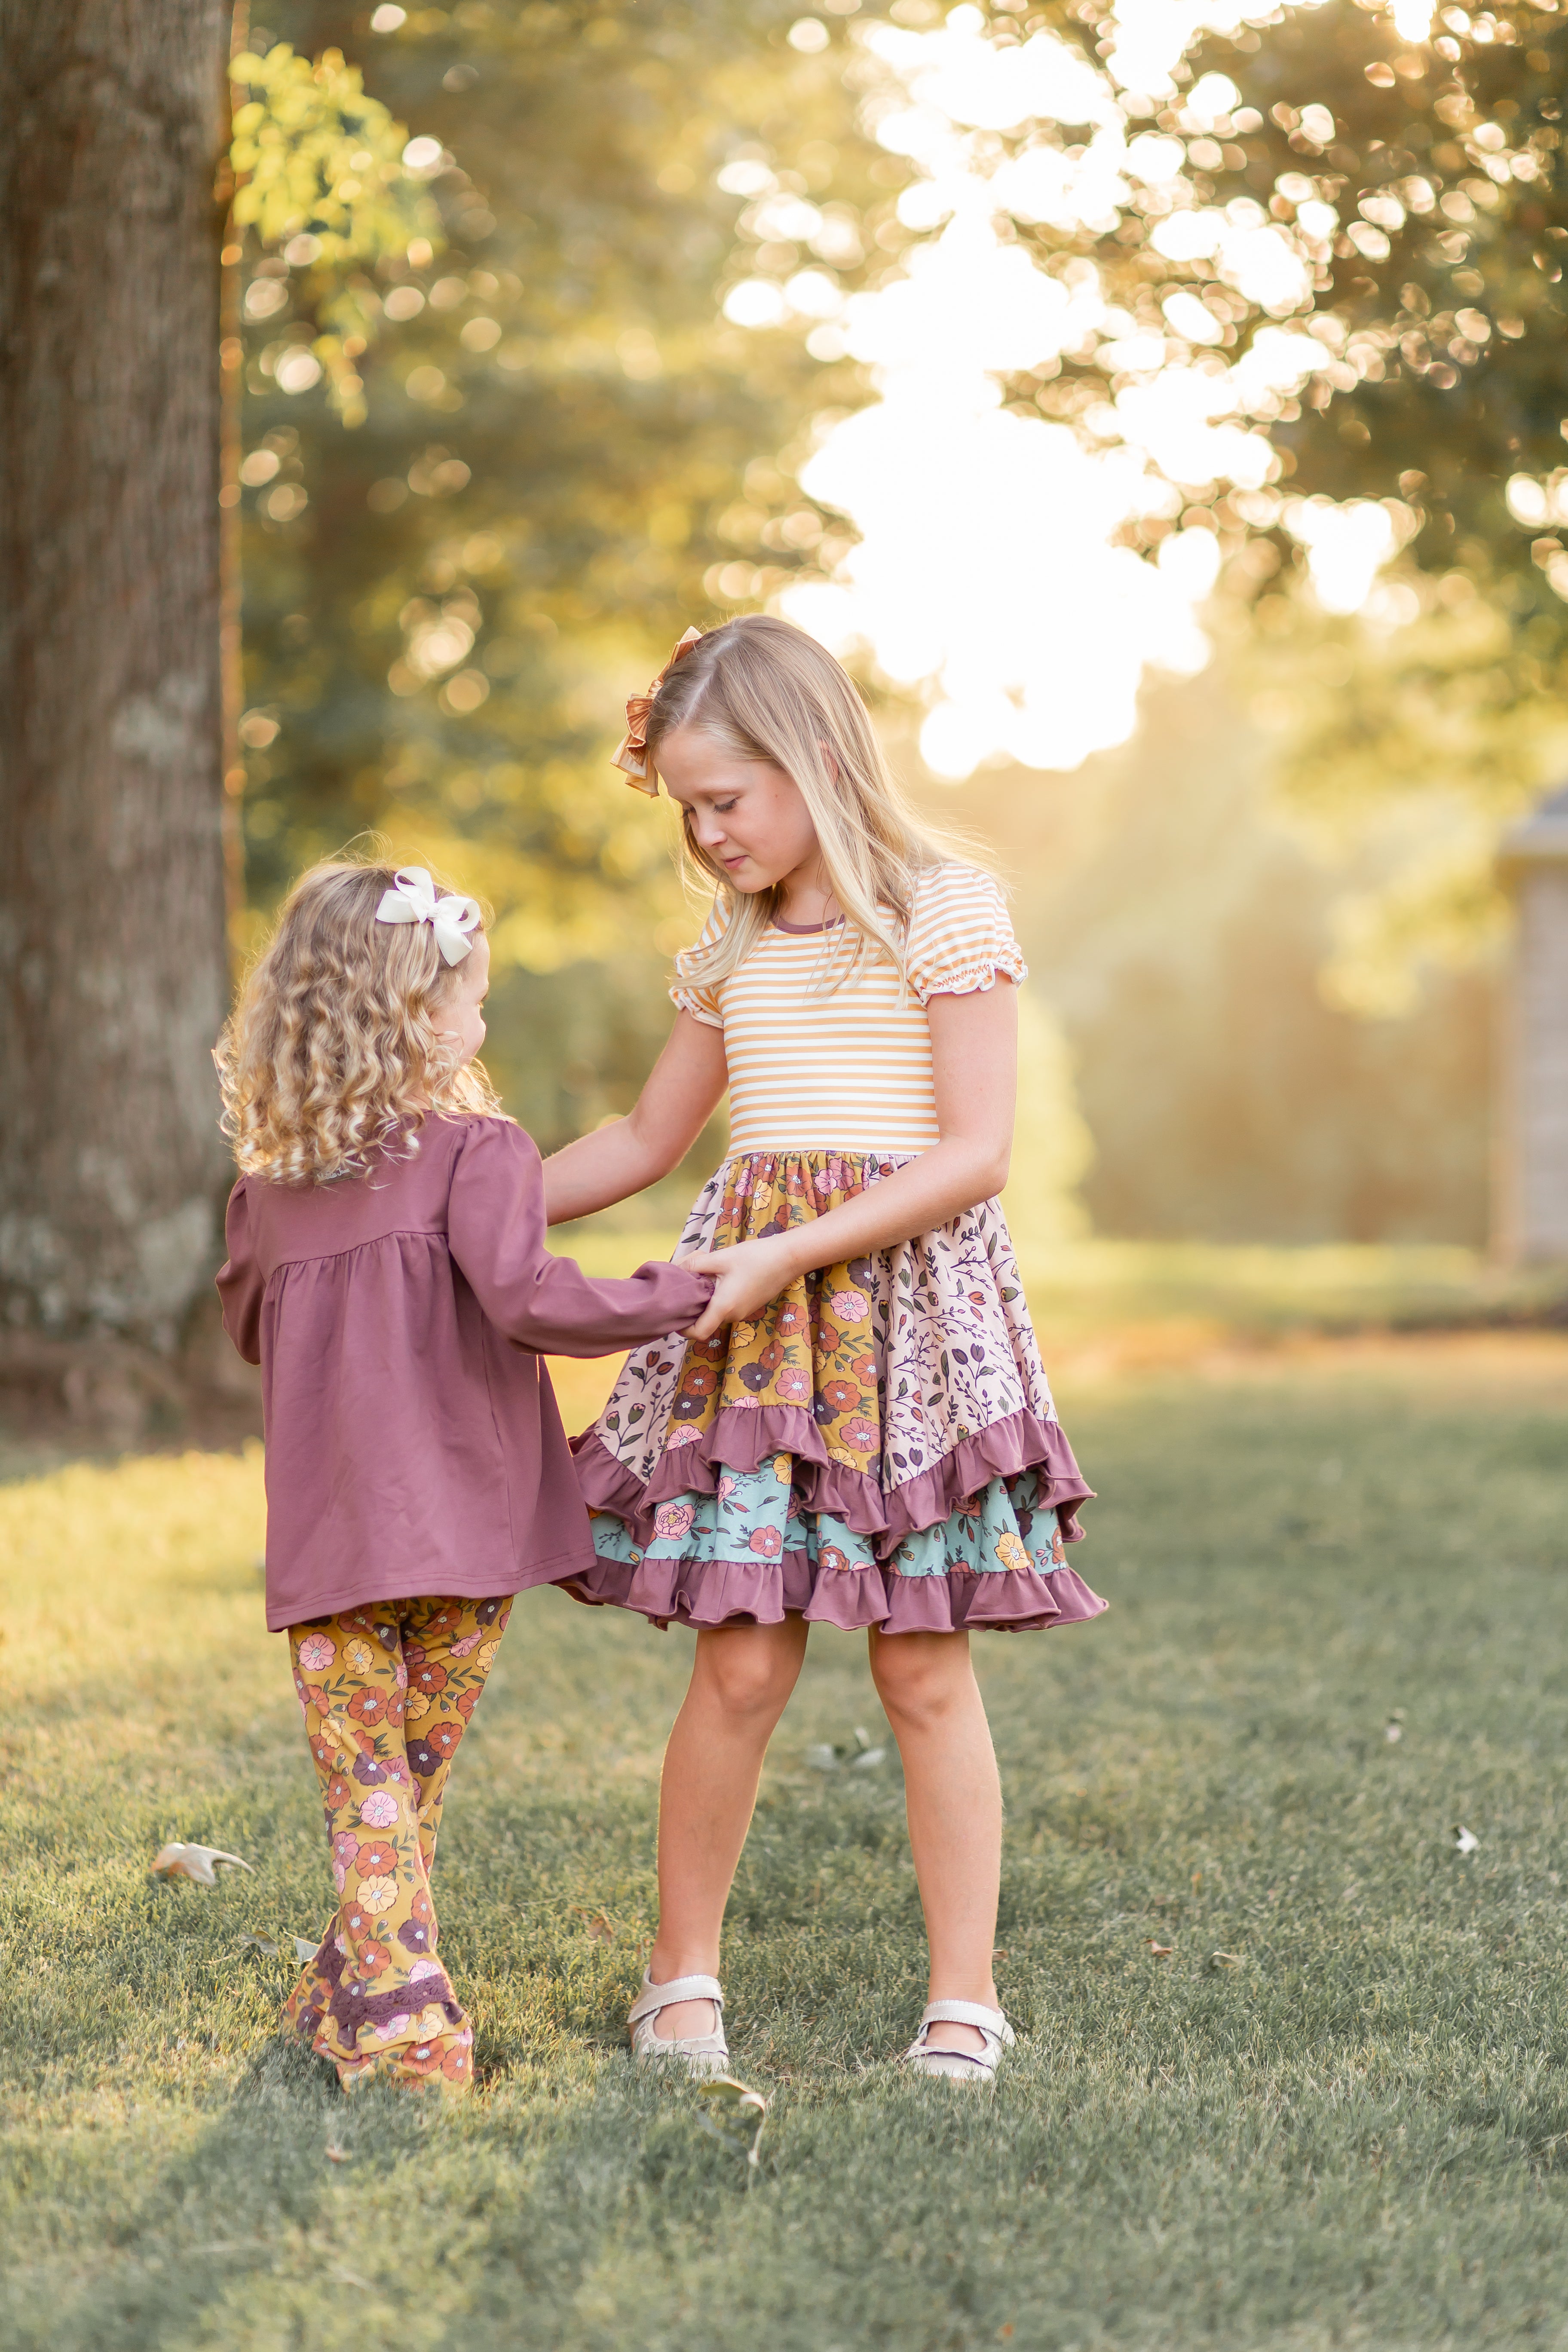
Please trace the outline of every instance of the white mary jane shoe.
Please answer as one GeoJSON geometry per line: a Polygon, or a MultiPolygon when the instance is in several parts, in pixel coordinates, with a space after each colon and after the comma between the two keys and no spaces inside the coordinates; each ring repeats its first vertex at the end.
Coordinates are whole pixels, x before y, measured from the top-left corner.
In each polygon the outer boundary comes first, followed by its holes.
{"type": "Polygon", "coordinates": [[[913,2074],[981,2084],[994,2084],[1003,2050],[1014,2046],[1016,2038],[1002,2011],[960,1999],[933,2001],[924,2010],[916,2039],[901,2061],[913,2074]],[[983,2053],[929,2047],[929,2028],[938,2022],[963,2023],[978,2029],[985,2041],[983,2053]]]}
{"type": "Polygon", "coordinates": [[[689,1975],[657,1985],[645,1970],[642,1992],[627,2015],[634,2064],[679,2064],[693,2079],[708,2079],[726,2073],[729,2056],[722,2021],[723,1997],[718,1979],[709,1975],[689,1975]],[[706,2035],[678,2038],[663,2038],[655,2032],[655,2020],[663,2010],[684,2001],[703,1999],[712,2001],[716,2015],[715,2029],[706,2035]]]}

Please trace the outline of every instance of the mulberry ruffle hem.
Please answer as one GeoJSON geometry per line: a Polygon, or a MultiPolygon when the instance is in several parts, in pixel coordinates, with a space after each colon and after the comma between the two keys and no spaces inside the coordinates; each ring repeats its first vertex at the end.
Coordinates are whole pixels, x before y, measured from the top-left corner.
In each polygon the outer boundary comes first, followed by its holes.
{"type": "Polygon", "coordinates": [[[803,1509],[830,1515],[859,1534],[875,1537],[879,1555],[889,1556],[902,1538],[948,1519],[963,1499],[992,1480],[1037,1469],[1046,1475],[1038,1507],[1058,1511],[1064,1542],[1083,1539],[1076,1511],[1095,1494],[1080,1473],[1061,1424],[1023,1410],[959,1442],[950,1454],[889,1491],[868,1473],[832,1461],[811,1414],[796,1406],[721,1411],[699,1444],[668,1449],[645,1482],[610,1451],[596,1428],[572,1441],[580,1488],[591,1512],[615,1514],[646,1541],[651,1538],[657,1507],[686,1494],[713,1494],[724,1472],[752,1472],[782,1454],[792,1457],[794,1487],[803,1509]]]}
{"type": "MultiPolygon", "coordinates": [[[[931,1234],[803,1277],[758,1316],[706,1342],[668,1340],[629,1356],[599,1422],[574,1444],[580,1485],[593,1517],[595,1563],[564,1585],[584,1601],[633,1608],[658,1623],[776,1622],[790,1612],[850,1630],[1042,1629],[1099,1615],[1106,1605],[1065,1562],[1063,1544],[1079,1539],[1078,1507],[1092,1496],[1054,1412],[1001,1209],[988,1201],[931,1234]]],[[[696,1202],[678,1255],[782,1232],[814,1219],[893,1173],[908,1156],[805,1151],[748,1154],[724,1163],[696,1202]]]]}
{"type": "Polygon", "coordinates": [[[807,1550],[792,1550],[774,1561],[641,1559],[637,1564],[600,1555],[594,1565],[563,1588],[589,1605],[614,1605],[637,1612],[660,1628],[675,1622],[703,1630],[732,1623],[777,1623],[789,1612],[848,1632],[874,1626],[885,1633],[966,1630],[1031,1631],[1088,1621],[1109,1606],[1070,1567],[980,1573],[956,1571],[915,1576],[879,1567],[827,1572],[815,1570],[807,1550]]]}

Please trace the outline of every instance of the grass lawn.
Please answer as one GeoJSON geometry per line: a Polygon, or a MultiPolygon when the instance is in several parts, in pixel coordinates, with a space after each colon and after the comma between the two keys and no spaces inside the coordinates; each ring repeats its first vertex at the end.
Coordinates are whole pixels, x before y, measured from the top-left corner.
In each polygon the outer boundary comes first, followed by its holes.
{"type": "Polygon", "coordinates": [[[688,2089],[632,2079],[621,2026],[649,1935],[658,1757],[688,1668],[689,1641],[539,1592],[521,1601],[456,1776],[437,1874],[446,1958],[476,2014],[480,2090],[457,2109],[372,2092],[352,2105],[272,2032],[292,1968],[239,1939],[318,1930],[331,1890],[318,1807],[281,1643],[261,1630],[259,1459],[207,1455],[65,1466],[0,1487],[0,1675],[5,1684],[0,2343],[10,2352],[214,2347],[634,2352],[851,2352],[1011,2345],[1018,2351],[1568,2346],[1568,1339],[1525,1333],[1212,1351],[1150,1372],[1087,1367],[1062,1383],[1064,1416],[1101,1496],[1081,1562],[1114,1613],[1060,1636],[978,1641],[1010,1810],[998,1975],[1021,2044],[994,2098],[902,2080],[889,2064],[919,2015],[924,1958],[897,1769],[814,1771],[805,1749],[879,1724],[858,1643],[821,1632],[773,1751],[732,1908],[726,1966],[736,2071],[773,2098],[754,2186],[688,2089]],[[212,1892],[152,1884],[146,1864],[169,1836],[231,1848],[255,1864],[212,1892]]]}

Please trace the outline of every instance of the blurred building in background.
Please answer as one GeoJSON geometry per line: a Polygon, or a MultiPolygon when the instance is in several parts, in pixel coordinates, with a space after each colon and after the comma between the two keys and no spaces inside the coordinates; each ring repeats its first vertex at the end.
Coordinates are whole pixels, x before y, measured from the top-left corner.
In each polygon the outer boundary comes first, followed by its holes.
{"type": "Polygon", "coordinates": [[[1552,794],[1503,838],[1502,866],[1514,896],[1517,921],[1510,982],[1503,1002],[1499,1097],[1495,1239],[1500,1254],[1514,1261],[1568,1259],[1568,789],[1567,784],[1552,794]]]}

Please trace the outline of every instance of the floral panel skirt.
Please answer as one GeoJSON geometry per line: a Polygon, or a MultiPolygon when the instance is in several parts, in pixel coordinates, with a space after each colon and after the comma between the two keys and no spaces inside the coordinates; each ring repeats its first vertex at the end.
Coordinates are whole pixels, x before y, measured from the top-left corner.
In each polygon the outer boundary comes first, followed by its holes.
{"type": "MultiPolygon", "coordinates": [[[[573,1444],[580,1483],[593,1517],[596,1565],[566,1582],[578,1599],[631,1608],[658,1623],[779,1622],[789,1611],[848,1630],[1037,1629],[1085,1620],[1107,1606],[1066,1562],[1064,1546],[1078,1539],[1077,1507],[1091,1495],[1056,1417],[1001,1209],[991,1201],[909,1244],[804,1276],[763,1312],[708,1342],[668,1341],[633,1351],[598,1422],[573,1444]]],[[[911,1156],[805,1151],[734,1157],[711,1177],[689,1215],[678,1256],[775,1234],[819,1216],[895,1171],[911,1156]]]]}

